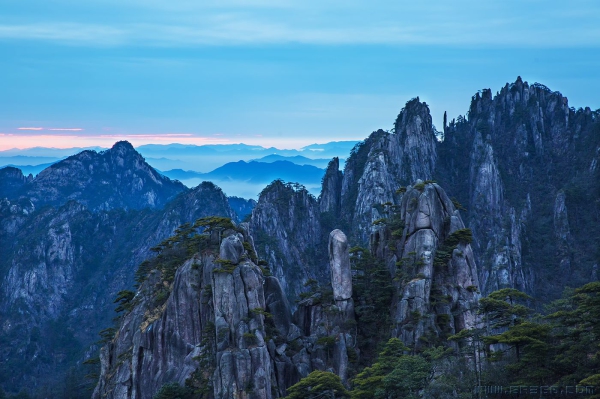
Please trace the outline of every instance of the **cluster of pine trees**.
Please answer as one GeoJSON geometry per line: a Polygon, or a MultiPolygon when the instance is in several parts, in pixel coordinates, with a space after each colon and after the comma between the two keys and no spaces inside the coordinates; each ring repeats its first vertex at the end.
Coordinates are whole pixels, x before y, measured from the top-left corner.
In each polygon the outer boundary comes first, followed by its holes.
{"type": "Polygon", "coordinates": [[[324,371],[315,371],[289,389],[287,399],[346,398],[350,399],[435,398],[491,398],[509,395],[513,397],[572,397],[600,399],[600,282],[593,282],[576,289],[566,289],[563,298],[545,306],[543,314],[533,311],[533,298],[515,289],[501,289],[480,300],[479,311],[481,322],[477,329],[464,330],[448,339],[446,344],[427,348],[417,354],[396,338],[380,342],[381,349],[372,365],[364,368],[352,380],[349,388],[343,386],[337,375],[324,371]]]}

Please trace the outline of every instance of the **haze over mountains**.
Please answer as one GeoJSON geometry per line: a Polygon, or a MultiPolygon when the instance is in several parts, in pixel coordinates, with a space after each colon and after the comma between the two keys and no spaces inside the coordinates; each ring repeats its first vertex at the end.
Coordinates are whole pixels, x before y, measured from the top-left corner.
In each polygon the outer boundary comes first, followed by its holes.
{"type": "MultiPolygon", "coordinates": [[[[243,144],[207,145],[201,146],[176,144],[139,146],[136,150],[145,157],[148,163],[166,176],[179,180],[188,187],[193,187],[205,180],[212,181],[221,186],[228,195],[254,199],[266,184],[277,178],[287,181],[296,181],[306,186],[313,194],[318,195],[320,180],[331,157],[345,157],[357,141],[340,141],[306,146],[299,150],[283,150],[271,147],[252,146],[243,144]],[[251,162],[248,164],[239,164],[240,161],[251,162]],[[277,161],[286,161],[283,163],[273,163],[277,161]]],[[[13,149],[0,152],[0,168],[7,166],[17,167],[26,175],[36,175],[52,164],[84,150],[103,151],[107,150],[99,147],[62,149],[37,147],[23,150],[13,149]]]]}

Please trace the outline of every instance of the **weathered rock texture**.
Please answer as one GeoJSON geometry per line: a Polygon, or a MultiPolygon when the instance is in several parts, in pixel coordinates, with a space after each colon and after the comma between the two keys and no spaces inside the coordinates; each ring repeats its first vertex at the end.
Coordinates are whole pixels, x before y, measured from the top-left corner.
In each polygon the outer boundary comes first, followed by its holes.
{"type": "Polygon", "coordinates": [[[333,297],[335,301],[346,301],[352,298],[352,278],[348,248],[348,243],[346,235],[340,230],[336,229],[330,233],[329,240],[329,253],[331,276],[331,280],[333,291],[333,297]]]}
{"type": "MultiPolygon", "coordinates": [[[[186,384],[204,389],[218,399],[284,397],[287,388],[315,369],[334,371],[346,381],[348,362],[347,351],[352,349],[356,338],[343,327],[353,315],[351,296],[340,301],[345,304],[343,309],[332,303],[319,302],[316,296],[302,304],[298,319],[302,321],[304,330],[293,324],[289,305],[278,280],[272,276],[264,276],[262,270],[249,259],[250,253],[242,248],[238,254],[238,242],[249,242],[242,234],[234,233],[222,239],[217,260],[209,251],[195,256],[178,268],[172,284],[165,280],[159,271],[152,271],[132,300],[132,307],[122,320],[115,336],[101,351],[101,376],[92,398],[151,398],[166,383],[186,384]],[[334,337],[333,344],[323,343],[318,339],[334,337]]],[[[344,272],[349,271],[347,245],[343,242],[332,252],[332,265],[344,272]]],[[[343,287],[343,293],[351,292],[351,280],[350,287],[343,287]]],[[[336,232],[339,239],[344,233],[336,232]]]]}
{"type": "Polygon", "coordinates": [[[172,286],[167,288],[170,294],[166,302],[162,303],[157,297],[157,292],[164,292],[163,281],[159,272],[154,272],[141,287],[134,299],[136,305],[131,312],[124,317],[113,341],[101,351],[101,373],[106,378],[101,378],[93,397],[118,398],[151,398],[164,383],[176,381],[183,384],[189,376],[198,367],[196,357],[212,349],[203,345],[203,337],[215,331],[208,328],[212,320],[212,301],[205,300],[209,293],[205,277],[209,277],[213,266],[211,257],[201,259],[191,259],[179,268],[172,286]]]}
{"type": "Polygon", "coordinates": [[[437,159],[436,148],[436,139],[428,107],[416,98],[407,103],[396,119],[394,133],[390,133],[380,130],[375,132],[352,152],[345,165],[341,196],[341,217],[347,222],[347,226],[351,227],[350,236],[363,243],[368,241],[372,221],[378,218],[374,213],[374,206],[388,202],[396,203],[398,199],[395,193],[400,186],[407,185],[419,179],[426,180],[432,178],[437,159]]]}
{"type": "Polygon", "coordinates": [[[417,346],[456,333],[462,329],[475,327],[477,320],[476,310],[479,297],[479,288],[477,268],[470,244],[470,231],[465,228],[459,213],[442,188],[434,183],[426,184],[419,180],[413,187],[409,186],[398,207],[391,210],[390,218],[400,218],[402,229],[392,235],[387,224],[380,224],[371,240],[372,252],[385,259],[396,278],[397,293],[392,305],[392,314],[395,325],[393,334],[409,346],[417,346]]]}
{"type": "MultiPolygon", "coordinates": [[[[13,193],[17,197],[0,199],[0,300],[1,304],[0,355],[4,360],[0,366],[0,379],[7,381],[4,388],[17,391],[24,386],[33,391],[43,385],[60,382],[60,373],[95,354],[98,331],[112,324],[114,299],[118,292],[133,285],[136,267],[152,254],[151,248],[173,234],[178,226],[204,216],[217,215],[236,218],[223,192],[211,183],[204,183],[191,190],[186,189],[161,209],[149,208],[140,211],[117,209],[90,209],[91,204],[86,198],[116,206],[127,200],[127,187],[135,183],[135,175],[150,166],[140,164],[141,170],[130,174],[126,160],[136,160],[140,155],[129,154],[128,145],[122,143],[102,154],[83,155],[97,160],[102,159],[111,164],[106,169],[120,175],[122,187],[111,181],[111,190],[105,192],[101,172],[89,175],[80,202],[69,199],[70,195],[53,199],[55,206],[38,206],[46,188],[33,192],[35,180],[22,177],[13,193]],[[119,157],[125,162],[119,170],[119,157]]],[[[64,172],[62,180],[55,182],[57,189],[72,187],[70,164],[84,162],[75,156],[53,165],[64,172]]],[[[157,189],[178,187],[174,182],[167,182],[157,189]]],[[[167,189],[156,198],[167,198],[173,193],[167,189]]]]}
{"type": "Polygon", "coordinates": [[[494,96],[489,88],[473,96],[467,119],[460,117],[444,128],[444,140],[439,144],[436,179],[466,207],[466,224],[474,231],[473,249],[479,260],[480,280],[484,294],[505,287],[514,287],[544,299],[557,298],[565,285],[578,286],[588,281],[599,256],[597,252],[593,255],[587,249],[600,235],[598,194],[600,190],[598,163],[600,148],[600,112],[587,109],[569,108],[567,98],[539,84],[530,85],[519,78],[512,84],[507,84],[494,96]]]}
{"type": "MultiPolygon", "coordinates": [[[[222,376],[217,385],[225,393],[234,374],[237,390],[251,378],[237,374],[235,353],[248,353],[251,370],[270,375],[270,380],[252,380],[251,386],[282,396],[290,385],[314,369],[331,369],[343,376],[343,347],[354,348],[352,335],[345,330],[343,312],[323,288],[331,284],[327,234],[334,229],[344,230],[351,245],[370,245],[374,255],[386,261],[391,277],[398,277],[396,297],[391,305],[395,324],[394,334],[413,344],[444,336],[472,323],[471,306],[479,290],[484,294],[502,287],[515,287],[542,299],[557,298],[565,285],[578,286],[598,276],[599,252],[595,250],[600,236],[600,111],[569,108],[567,98],[539,84],[529,85],[520,78],[494,95],[487,89],[473,96],[468,115],[444,124],[443,140],[437,141],[427,105],[417,98],[408,102],[397,117],[393,132],[378,130],[351,151],[342,175],[335,159],[329,164],[318,201],[299,185],[275,181],[262,192],[247,229],[242,229],[243,240],[267,262],[274,276],[262,276],[234,247],[229,262],[236,262],[240,280],[252,286],[263,277],[262,293],[247,301],[259,302],[273,316],[244,321],[251,335],[250,323],[256,323],[256,341],[240,342],[237,330],[227,322],[230,338],[223,348],[222,376]],[[321,288],[296,305],[309,280],[316,279],[321,288]],[[264,352],[259,345],[265,346],[271,360],[270,369],[258,367],[264,352]],[[459,208],[473,234],[472,245],[457,212],[459,208]],[[290,311],[298,307],[293,319],[290,311]]],[[[8,168],[0,171],[0,190],[5,199],[0,200],[0,243],[1,325],[0,376],[16,369],[10,366],[25,363],[33,372],[11,376],[12,390],[37,384],[33,375],[48,375],[50,358],[62,367],[69,348],[51,349],[39,337],[39,331],[66,331],[63,341],[89,344],[98,327],[108,320],[114,294],[132,284],[134,267],[149,254],[151,248],[171,234],[177,226],[201,216],[217,215],[234,217],[223,193],[209,183],[190,191],[156,174],[127,143],[117,143],[112,149],[99,154],[88,151],[58,163],[33,179],[8,168]]],[[[218,283],[235,291],[239,280],[232,279],[218,283]]]]}
{"type": "Polygon", "coordinates": [[[312,277],[325,285],[329,280],[329,273],[327,259],[327,244],[320,220],[320,209],[317,200],[304,188],[298,185],[275,181],[263,190],[253,211],[249,229],[256,240],[256,248],[260,257],[267,261],[274,276],[278,278],[290,302],[294,306],[299,294],[305,290],[304,283],[312,277]]]}

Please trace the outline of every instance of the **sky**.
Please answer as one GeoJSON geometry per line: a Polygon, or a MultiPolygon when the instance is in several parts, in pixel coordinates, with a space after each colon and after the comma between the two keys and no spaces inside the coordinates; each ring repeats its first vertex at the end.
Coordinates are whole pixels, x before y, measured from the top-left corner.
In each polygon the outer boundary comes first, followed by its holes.
{"type": "Polygon", "coordinates": [[[597,0],[408,1],[218,0],[82,0],[1,0],[0,13],[0,148],[111,146],[117,140],[128,140],[135,145],[176,142],[194,144],[242,143],[291,148],[331,141],[365,139],[374,129],[389,129],[405,102],[416,96],[429,104],[434,124],[440,129],[445,110],[450,119],[467,112],[471,96],[479,90],[490,87],[494,93],[519,76],[530,83],[539,82],[568,96],[570,106],[600,108],[600,4],[597,0]]]}

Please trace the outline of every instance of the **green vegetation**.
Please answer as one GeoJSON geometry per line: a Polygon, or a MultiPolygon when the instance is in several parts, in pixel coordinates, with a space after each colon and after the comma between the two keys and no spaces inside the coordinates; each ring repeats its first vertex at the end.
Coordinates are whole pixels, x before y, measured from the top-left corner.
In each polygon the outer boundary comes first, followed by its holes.
{"type": "Polygon", "coordinates": [[[192,399],[207,399],[212,398],[213,394],[212,376],[216,366],[215,357],[216,348],[215,335],[216,329],[214,323],[209,322],[204,327],[200,346],[202,349],[201,355],[194,358],[199,363],[198,367],[185,382],[186,387],[192,390],[194,395],[192,399]]]}
{"type": "Polygon", "coordinates": [[[431,363],[425,357],[405,354],[409,349],[398,338],[391,338],[385,345],[373,365],[364,369],[353,381],[352,399],[366,399],[405,398],[416,399],[420,397],[419,393],[433,377],[431,363]]]}
{"type": "Polygon", "coordinates": [[[220,266],[212,271],[215,273],[223,273],[232,274],[233,272],[237,267],[237,265],[232,262],[232,261],[224,259],[218,259],[214,262],[220,266]]]}
{"type": "Polygon", "coordinates": [[[455,208],[459,210],[466,211],[468,210],[454,197],[452,197],[451,200],[455,208]]]}
{"type": "Polygon", "coordinates": [[[392,204],[391,202],[387,202],[376,206],[377,210],[385,216],[372,222],[372,225],[377,226],[384,226],[388,228],[391,232],[392,237],[395,239],[399,239],[402,237],[405,225],[405,223],[401,216],[400,206],[392,204]]]}
{"type": "Polygon", "coordinates": [[[258,343],[258,339],[255,333],[253,332],[245,332],[247,333],[243,333],[243,337],[246,344],[246,345],[250,346],[255,345],[258,343]]]}
{"type": "Polygon", "coordinates": [[[349,398],[351,397],[338,376],[330,372],[316,370],[312,372],[306,377],[296,384],[291,387],[287,390],[288,394],[284,399],[314,399],[328,397],[326,398],[337,399],[349,398]]]}
{"type": "MultiPolygon", "coordinates": [[[[448,339],[460,342],[463,353],[473,359],[471,372],[480,385],[560,386],[591,385],[596,386],[600,380],[599,368],[600,364],[600,325],[597,321],[600,316],[600,282],[593,282],[575,290],[567,289],[563,298],[552,303],[548,308],[550,313],[546,315],[535,314],[527,305],[533,299],[515,289],[502,289],[481,300],[479,311],[484,321],[483,325],[473,329],[463,330],[448,339]]],[[[597,391],[595,396],[588,396],[595,398],[600,397],[597,391]]]]}
{"type": "Polygon", "coordinates": [[[193,399],[193,393],[189,387],[183,387],[176,383],[169,383],[162,386],[158,392],[154,395],[153,399],[193,399]]]}
{"type": "Polygon", "coordinates": [[[358,346],[361,352],[360,365],[363,366],[371,364],[376,354],[377,344],[389,336],[391,321],[389,306],[391,302],[394,290],[389,272],[382,261],[376,258],[366,249],[359,247],[352,247],[350,251],[350,259],[353,272],[353,297],[357,322],[357,338],[358,346]]]}
{"type": "Polygon", "coordinates": [[[467,228],[457,230],[449,235],[444,241],[440,247],[436,251],[434,262],[434,267],[439,268],[445,267],[450,260],[453,252],[459,244],[471,244],[473,239],[472,235],[472,231],[467,228]]]}
{"type": "MultiPolygon", "coordinates": [[[[480,301],[479,312],[483,322],[476,328],[462,330],[448,339],[459,344],[455,346],[435,346],[429,341],[417,354],[396,338],[389,339],[378,352],[352,380],[348,391],[335,391],[336,379],[316,371],[295,385],[287,398],[310,398],[330,394],[353,399],[408,398],[440,398],[451,397],[475,399],[479,397],[473,388],[477,386],[567,386],[584,385],[597,387],[600,382],[600,323],[600,282],[593,282],[575,290],[567,289],[563,298],[551,304],[545,316],[534,313],[528,306],[534,299],[519,291],[512,289],[500,289],[480,301]]],[[[438,315],[437,325],[449,324],[451,315],[438,315]]],[[[336,342],[332,337],[323,337],[316,343],[326,346],[336,342]]],[[[353,255],[367,257],[363,249],[353,248],[353,255]]],[[[585,397],[599,399],[600,395],[596,393],[585,397]]],[[[359,335],[358,344],[366,338],[359,335]]],[[[424,315],[412,315],[416,318],[424,315]]]]}
{"type": "Polygon", "coordinates": [[[122,290],[117,294],[117,298],[113,302],[119,304],[115,310],[118,313],[131,310],[133,306],[133,302],[132,301],[135,296],[135,292],[128,290],[122,290]]]}

